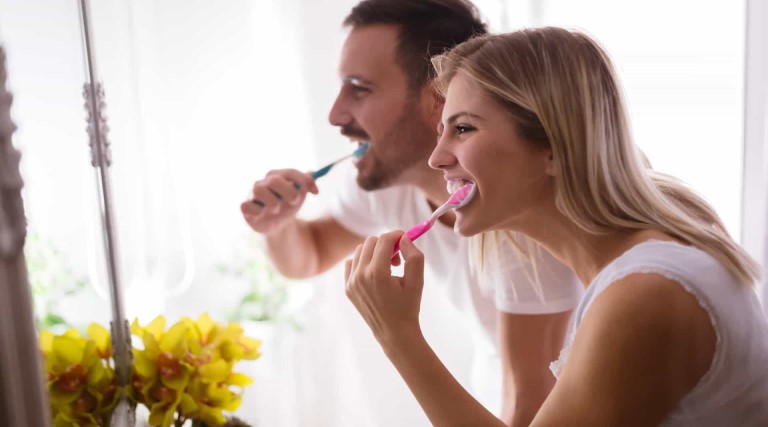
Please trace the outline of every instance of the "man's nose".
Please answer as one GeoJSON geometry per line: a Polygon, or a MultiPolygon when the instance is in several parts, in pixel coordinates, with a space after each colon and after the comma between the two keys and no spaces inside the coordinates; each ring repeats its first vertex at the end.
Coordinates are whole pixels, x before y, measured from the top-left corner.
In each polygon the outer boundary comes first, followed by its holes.
{"type": "Polygon", "coordinates": [[[351,123],[352,117],[345,105],[345,104],[340,92],[332,106],[328,116],[328,120],[331,125],[336,126],[343,126],[347,125],[351,123]]]}

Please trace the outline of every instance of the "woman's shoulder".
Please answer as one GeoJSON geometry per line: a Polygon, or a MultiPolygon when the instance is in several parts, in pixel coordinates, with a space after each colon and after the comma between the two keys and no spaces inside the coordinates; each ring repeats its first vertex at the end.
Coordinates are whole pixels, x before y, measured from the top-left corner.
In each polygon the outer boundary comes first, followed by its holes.
{"type": "Polygon", "coordinates": [[[610,263],[598,274],[589,286],[594,288],[595,296],[613,284],[630,275],[635,276],[635,281],[644,274],[657,277],[662,276],[686,288],[690,292],[698,292],[694,288],[699,287],[707,282],[716,281],[720,283],[732,281],[736,285],[735,281],[722,264],[710,254],[694,246],[688,245],[672,240],[649,239],[641,242],[633,246],[610,263]]]}
{"type": "Polygon", "coordinates": [[[673,320],[687,315],[694,311],[702,310],[700,298],[691,293],[688,287],[680,283],[679,279],[670,276],[650,269],[641,269],[618,277],[595,298],[589,312],[604,311],[604,315],[613,316],[619,315],[623,318],[636,319],[647,317],[651,320],[673,320]]]}
{"type": "Polygon", "coordinates": [[[577,322],[582,327],[617,327],[625,331],[634,331],[639,334],[658,332],[666,334],[673,344],[681,338],[692,334],[701,336],[713,333],[711,298],[709,282],[720,282],[719,286],[724,286],[720,279],[712,276],[727,275],[724,268],[712,257],[700,249],[674,241],[652,239],[636,244],[605,267],[587,289],[587,295],[577,311],[577,322]]]}
{"type": "Polygon", "coordinates": [[[680,397],[698,382],[709,369],[714,358],[717,344],[717,334],[708,311],[700,305],[699,300],[670,278],[653,273],[633,273],[622,278],[598,296],[580,323],[568,359],[575,362],[574,367],[600,376],[607,382],[630,382],[636,373],[648,381],[666,383],[665,388],[673,388],[680,391],[680,397]]]}

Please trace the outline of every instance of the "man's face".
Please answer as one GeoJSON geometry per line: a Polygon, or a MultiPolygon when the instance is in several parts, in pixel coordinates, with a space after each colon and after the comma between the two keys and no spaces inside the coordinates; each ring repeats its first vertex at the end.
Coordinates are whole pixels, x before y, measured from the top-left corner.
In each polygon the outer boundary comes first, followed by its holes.
{"type": "Polygon", "coordinates": [[[436,142],[436,134],[429,96],[423,96],[428,90],[409,90],[407,77],[397,61],[398,29],[391,25],[373,25],[354,28],[349,34],[343,47],[339,69],[342,85],[336,100],[329,114],[329,123],[339,127],[342,134],[359,143],[369,142],[369,150],[357,163],[358,172],[357,181],[361,188],[369,191],[394,185],[411,183],[414,172],[427,167],[426,162],[436,142]]]}

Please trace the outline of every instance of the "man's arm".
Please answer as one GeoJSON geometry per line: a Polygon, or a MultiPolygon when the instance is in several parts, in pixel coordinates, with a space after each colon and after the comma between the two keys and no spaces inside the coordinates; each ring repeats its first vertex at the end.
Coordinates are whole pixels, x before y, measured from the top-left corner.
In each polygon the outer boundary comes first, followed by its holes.
{"type": "Polygon", "coordinates": [[[293,219],[284,224],[279,231],[266,235],[266,239],[268,255],[277,270],[286,277],[296,279],[311,277],[326,271],[338,263],[358,245],[362,243],[364,239],[346,229],[331,217],[324,217],[316,220],[308,221],[297,219],[293,219]]]}
{"type": "Polygon", "coordinates": [[[296,215],[303,204],[308,193],[318,194],[319,191],[311,174],[291,169],[269,171],[265,178],[254,183],[249,199],[240,204],[241,212],[245,220],[253,230],[264,235],[266,239],[268,255],[278,271],[286,277],[297,279],[310,277],[324,272],[340,261],[364,239],[346,229],[330,216],[311,221],[297,220],[296,215]]]}
{"type": "Polygon", "coordinates": [[[502,408],[501,418],[508,425],[515,427],[528,426],[549,394],[555,383],[555,378],[549,369],[550,362],[556,360],[562,347],[571,311],[561,313],[528,315],[499,312],[499,344],[503,375],[502,408]]]}

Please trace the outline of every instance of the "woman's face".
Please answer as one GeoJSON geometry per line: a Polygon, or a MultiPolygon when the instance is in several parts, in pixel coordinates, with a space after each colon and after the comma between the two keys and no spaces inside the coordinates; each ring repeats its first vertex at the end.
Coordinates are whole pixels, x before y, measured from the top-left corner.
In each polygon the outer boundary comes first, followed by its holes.
{"type": "Polygon", "coordinates": [[[475,81],[461,71],[450,81],[441,122],[438,126],[439,138],[438,143],[429,160],[430,167],[443,171],[450,193],[468,181],[474,182],[478,188],[475,197],[464,207],[456,211],[456,231],[463,236],[470,236],[484,231],[504,229],[521,231],[525,229],[525,223],[536,218],[546,206],[551,206],[554,198],[551,151],[548,147],[536,147],[519,134],[517,123],[511,114],[497,102],[475,81]]]}

